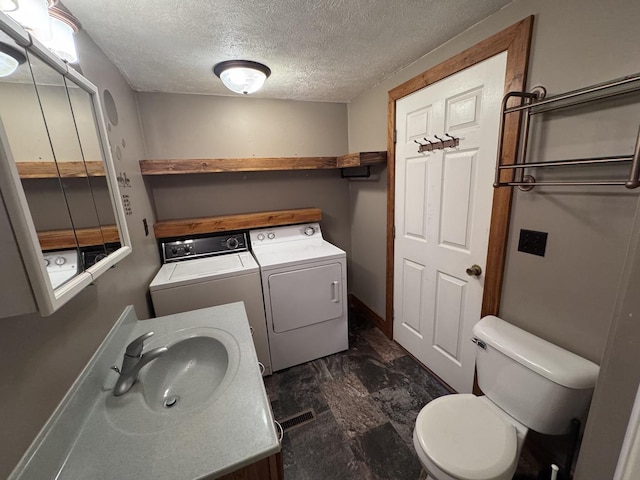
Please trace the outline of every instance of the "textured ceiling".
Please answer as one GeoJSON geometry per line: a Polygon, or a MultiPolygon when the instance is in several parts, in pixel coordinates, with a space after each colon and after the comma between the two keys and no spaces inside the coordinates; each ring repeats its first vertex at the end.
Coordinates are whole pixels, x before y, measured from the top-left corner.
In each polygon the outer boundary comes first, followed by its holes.
{"type": "Polygon", "coordinates": [[[224,60],[243,59],[258,61],[269,66],[273,73],[263,88],[252,97],[338,102],[348,101],[371,88],[387,77],[501,8],[512,0],[136,0],[63,0],[64,5],[79,19],[86,31],[116,65],[135,90],[186,93],[232,95],[212,73],[212,65],[224,60]]]}

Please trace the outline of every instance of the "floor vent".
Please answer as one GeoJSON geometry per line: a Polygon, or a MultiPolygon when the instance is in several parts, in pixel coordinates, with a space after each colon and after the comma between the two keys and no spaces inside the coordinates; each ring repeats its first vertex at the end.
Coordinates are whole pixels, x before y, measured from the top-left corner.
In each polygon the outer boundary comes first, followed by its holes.
{"type": "Polygon", "coordinates": [[[284,431],[288,431],[314,421],[315,421],[316,417],[315,413],[313,409],[309,409],[286,418],[279,421],[284,431]]]}

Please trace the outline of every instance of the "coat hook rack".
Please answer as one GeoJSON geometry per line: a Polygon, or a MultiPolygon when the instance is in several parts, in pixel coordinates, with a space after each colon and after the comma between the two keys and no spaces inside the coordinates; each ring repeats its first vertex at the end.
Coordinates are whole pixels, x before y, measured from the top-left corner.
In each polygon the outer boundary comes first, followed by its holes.
{"type": "Polygon", "coordinates": [[[424,141],[428,143],[422,144],[417,140],[413,141],[419,145],[418,153],[429,152],[436,150],[442,150],[446,148],[454,148],[459,146],[459,138],[453,136],[445,132],[445,136],[450,138],[445,139],[440,137],[436,135],[432,135],[438,140],[436,141],[432,141],[425,137],[424,141]]]}

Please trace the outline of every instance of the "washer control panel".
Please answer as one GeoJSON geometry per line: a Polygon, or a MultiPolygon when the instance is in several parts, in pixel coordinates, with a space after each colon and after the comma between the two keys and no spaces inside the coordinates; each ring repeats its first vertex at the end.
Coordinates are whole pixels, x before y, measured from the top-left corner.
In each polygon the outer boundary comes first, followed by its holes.
{"type": "Polygon", "coordinates": [[[63,251],[45,252],[43,253],[44,263],[50,280],[54,289],[61,285],[68,280],[72,278],[79,273],[78,252],[75,250],[61,250],[63,251]]]}
{"type": "Polygon", "coordinates": [[[213,236],[164,242],[161,245],[163,263],[167,263],[186,259],[210,256],[228,253],[234,251],[247,251],[248,247],[245,233],[238,233],[234,234],[221,234],[213,236]]]}

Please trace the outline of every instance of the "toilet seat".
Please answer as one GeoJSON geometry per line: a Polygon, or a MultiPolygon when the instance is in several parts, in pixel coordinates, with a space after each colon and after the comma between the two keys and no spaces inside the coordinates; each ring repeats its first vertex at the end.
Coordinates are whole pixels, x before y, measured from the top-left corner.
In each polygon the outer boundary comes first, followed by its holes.
{"type": "Polygon", "coordinates": [[[438,398],[427,404],[418,415],[414,434],[416,442],[428,460],[452,478],[463,480],[496,480],[511,479],[517,464],[518,450],[517,431],[515,426],[488,404],[486,400],[471,394],[456,394],[438,398]]]}

